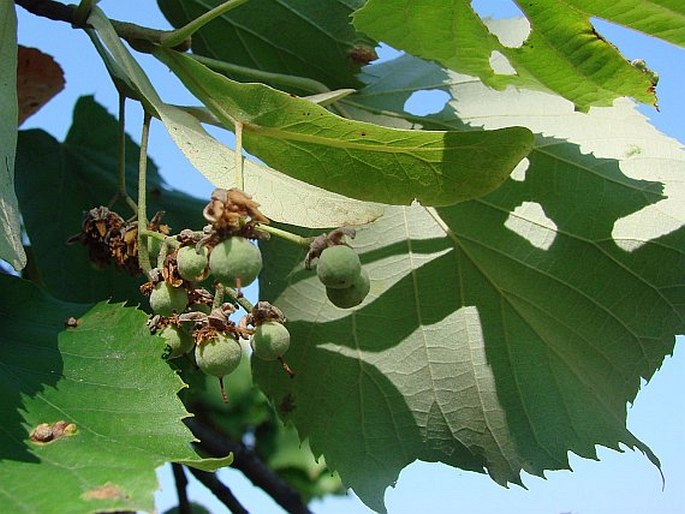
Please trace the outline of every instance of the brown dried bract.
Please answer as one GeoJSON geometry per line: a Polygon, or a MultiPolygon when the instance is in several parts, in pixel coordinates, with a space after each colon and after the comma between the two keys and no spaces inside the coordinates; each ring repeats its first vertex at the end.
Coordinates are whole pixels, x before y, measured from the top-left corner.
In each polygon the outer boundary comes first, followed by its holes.
{"type": "MultiPolygon", "coordinates": [[[[142,271],[138,264],[138,226],[137,221],[133,220],[126,221],[118,214],[107,207],[101,206],[90,210],[84,214],[80,233],[71,237],[67,240],[68,244],[79,242],[89,248],[89,258],[97,266],[102,268],[111,263],[118,267],[126,270],[132,275],[139,275],[142,271]]],[[[156,231],[168,235],[169,227],[160,223],[163,212],[158,212],[148,225],[148,230],[156,231]]]]}
{"type": "Polygon", "coordinates": [[[277,307],[266,301],[258,301],[256,305],[254,305],[250,313],[245,316],[240,320],[239,327],[243,329],[250,325],[256,327],[267,321],[274,321],[280,323],[286,323],[286,318],[283,312],[277,307]]]}
{"type": "Polygon", "coordinates": [[[356,235],[356,230],[351,227],[341,227],[334,230],[329,233],[318,236],[311,242],[309,251],[304,262],[305,269],[311,269],[311,264],[314,259],[318,258],[325,249],[332,246],[341,245],[346,245],[345,239],[348,237],[353,240],[356,235]]]}
{"type": "Polygon", "coordinates": [[[215,231],[225,231],[227,235],[238,235],[243,227],[249,223],[253,224],[258,223],[268,224],[269,220],[259,210],[259,204],[255,201],[246,193],[236,188],[229,189],[229,190],[218,188],[213,191],[210,201],[205,207],[203,211],[203,215],[207,221],[211,223],[215,231]]]}
{"type": "Polygon", "coordinates": [[[177,251],[174,252],[166,256],[163,267],[161,269],[162,278],[165,282],[173,287],[181,287],[184,281],[184,279],[179,275],[176,258],[177,251]]]}

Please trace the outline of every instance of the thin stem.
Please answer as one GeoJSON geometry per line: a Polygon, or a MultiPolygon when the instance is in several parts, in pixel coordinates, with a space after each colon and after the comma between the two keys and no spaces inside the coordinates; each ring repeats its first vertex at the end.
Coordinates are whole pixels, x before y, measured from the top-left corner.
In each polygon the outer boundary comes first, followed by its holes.
{"type": "Polygon", "coordinates": [[[303,247],[309,249],[310,246],[314,239],[310,237],[304,237],[270,225],[262,224],[258,224],[256,228],[260,231],[265,232],[303,247]]]}
{"type": "Polygon", "coordinates": [[[144,115],[140,147],[139,167],[138,178],[138,245],[139,263],[142,270],[149,275],[151,268],[147,242],[144,236],[147,230],[148,222],[146,211],[146,192],[147,154],[151,116],[146,110],[144,115]]]}
{"type": "Polygon", "coordinates": [[[213,493],[219,501],[220,501],[234,514],[248,514],[248,512],[237,499],[233,494],[231,490],[216,477],[215,473],[211,473],[193,468],[188,468],[193,475],[199,481],[213,493]]]}
{"type": "Polygon", "coordinates": [[[247,313],[251,312],[254,306],[243,296],[238,294],[236,290],[230,287],[224,287],[224,291],[225,295],[229,296],[233,302],[238,303],[247,313]]]}
{"type": "Polygon", "coordinates": [[[240,75],[259,82],[272,83],[278,84],[288,89],[297,89],[312,93],[324,93],[330,91],[328,87],[322,83],[309,78],[298,76],[278,73],[268,72],[223,61],[195,54],[190,54],[190,56],[199,62],[214,70],[229,76],[240,75]]]}
{"type": "Polygon", "coordinates": [[[249,0],[228,0],[201,15],[180,28],[170,31],[161,37],[160,45],[168,48],[177,46],[190,37],[198,30],[211,21],[229,11],[247,2],[249,0]]]}
{"type": "Polygon", "coordinates": [[[171,463],[178,497],[179,514],[192,514],[192,509],[187,494],[187,490],[188,481],[182,465],[177,463],[171,463]]]}
{"type": "Polygon", "coordinates": [[[243,146],[242,141],[242,132],[243,126],[242,122],[236,120],[235,127],[235,157],[236,177],[236,181],[239,189],[244,191],[245,187],[244,178],[244,160],[242,150],[243,146]]]}
{"type": "Polygon", "coordinates": [[[217,283],[215,286],[215,292],[212,307],[214,309],[220,308],[224,301],[224,297],[226,288],[223,284],[217,283]]]}
{"type": "Polygon", "coordinates": [[[134,213],[137,213],[138,208],[134,200],[128,195],[126,185],[126,166],[125,145],[126,141],[125,128],[125,108],[126,96],[120,93],[119,96],[119,121],[117,141],[118,161],[118,190],[117,197],[125,200],[134,213]]]}

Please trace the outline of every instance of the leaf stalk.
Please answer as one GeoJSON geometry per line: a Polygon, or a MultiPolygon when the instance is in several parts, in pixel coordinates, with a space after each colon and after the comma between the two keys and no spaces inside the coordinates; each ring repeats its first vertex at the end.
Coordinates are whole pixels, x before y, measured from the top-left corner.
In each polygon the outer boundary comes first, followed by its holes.
{"type": "Polygon", "coordinates": [[[227,1],[215,7],[201,15],[180,28],[167,32],[161,36],[159,43],[162,47],[172,48],[181,44],[186,40],[190,38],[193,34],[204,26],[218,17],[245,3],[250,0],[227,0],[227,1]]]}

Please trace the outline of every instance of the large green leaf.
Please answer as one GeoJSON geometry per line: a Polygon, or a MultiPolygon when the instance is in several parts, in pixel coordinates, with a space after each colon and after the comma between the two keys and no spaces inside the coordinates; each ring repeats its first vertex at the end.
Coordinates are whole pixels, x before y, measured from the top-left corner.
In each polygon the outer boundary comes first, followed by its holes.
{"type": "Polygon", "coordinates": [[[583,111],[594,105],[608,105],[617,97],[628,96],[653,105],[656,101],[651,75],[632,65],[615,48],[596,32],[588,18],[596,16],[666,39],[674,44],[685,45],[685,4],[677,1],[644,1],[630,0],[611,2],[540,0],[533,2],[517,2],[529,21],[521,34],[513,38],[499,35],[496,23],[487,24],[475,13],[469,0],[403,0],[396,2],[370,1],[353,17],[356,27],[369,35],[415,55],[436,61],[453,70],[477,76],[492,87],[500,89],[507,85],[542,87],[557,93],[573,102],[583,111]],[[491,59],[499,55],[505,56],[513,70],[504,72],[492,65],[491,59]]]}
{"type": "Polygon", "coordinates": [[[6,260],[18,271],[26,265],[26,258],[21,239],[21,224],[17,200],[14,188],[14,166],[17,136],[17,126],[18,114],[16,77],[17,53],[16,15],[13,3],[3,2],[0,6],[0,68],[4,70],[0,77],[0,259],[6,260]]]}
{"type": "Polygon", "coordinates": [[[205,130],[197,119],[184,110],[163,102],[141,67],[122,43],[113,27],[102,11],[96,8],[92,12],[88,22],[96,29],[96,33],[90,33],[115,81],[137,92],[149,109],[160,117],[172,139],[192,164],[215,186],[225,188],[238,187],[248,192],[259,203],[264,214],[274,220],[313,228],[319,227],[363,224],[373,220],[382,214],[382,206],[343,197],[291,178],[275,170],[248,160],[244,162],[243,183],[239,183],[235,152],[218,141],[205,130]]]}
{"type": "MultiPolygon", "coordinates": [[[[358,86],[360,81],[355,77],[364,62],[356,61],[353,57],[355,49],[361,47],[372,49],[375,43],[356,31],[350,22],[350,16],[353,10],[363,5],[363,0],[319,0],[315,2],[307,0],[252,0],[246,4],[225,14],[204,27],[193,36],[192,48],[194,53],[241,66],[274,73],[292,75],[317,80],[332,89],[358,86]]],[[[221,0],[157,0],[161,10],[173,25],[178,27],[187,23],[221,2],[221,0]]],[[[231,76],[239,80],[255,81],[254,75],[245,75],[236,70],[231,76]]],[[[266,76],[266,82],[280,89],[285,88],[282,81],[270,81],[266,76]]],[[[293,89],[295,93],[302,94],[303,90],[293,89]]]]}
{"type": "MultiPolygon", "coordinates": [[[[19,138],[17,160],[17,191],[36,266],[40,273],[40,280],[54,296],[66,300],[80,302],[93,302],[111,297],[118,300],[136,303],[144,300],[137,289],[143,279],[129,276],[124,272],[111,267],[103,270],[94,269],[89,263],[87,249],[80,245],[66,245],[66,239],[80,231],[83,212],[108,203],[117,191],[117,144],[118,122],[90,97],[82,97],[75,106],[73,124],[63,144],[41,130],[22,131],[19,138]]],[[[199,229],[204,222],[201,214],[204,202],[166,188],[153,162],[148,160],[148,206],[151,212],[167,211],[163,220],[176,231],[186,228],[199,229]]],[[[126,143],[126,168],[129,187],[137,183],[139,147],[127,136],[126,143]]],[[[130,217],[130,210],[122,201],[115,206],[124,219],[130,217]]]]}
{"type": "Polygon", "coordinates": [[[528,129],[515,127],[494,131],[416,131],[392,129],[342,118],[315,104],[260,84],[241,84],[212,71],[190,57],[171,50],[159,49],[155,53],[212,112],[229,127],[236,121],[243,123],[244,147],[270,165],[291,176],[317,186],[355,198],[391,204],[407,204],[416,199],[427,205],[446,205],[481,196],[498,187],[508,176],[514,167],[529,151],[532,139],[528,129]]]}
{"type": "Polygon", "coordinates": [[[28,281],[0,275],[0,301],[0,384],[3,439],[0,443],[0,496],[5,512],[22,513],[48,512],[81,513],[111,510],[153,510],[154,491],[158,488],[154,469],[167,461],[177,461],[210,469],[229,463],[229,459],[200,461],[190,446],[193,436],[180,419],[188,415],[176,394],[183,384],[162,358],[164,343],[160,338],[151,336],[145,325],[146,315],[139,310],[103,303],[93,307],[59,302],[45,295],[28,281]],[[47,443],[37,443],[30,439],[31,430],[43,423],[54,424],[59,421],[75,424],[76,432],[47,443]],[[79,327],[65,329],[65,320],[70,316],[79,317],[79,327]]]}
{"type": "Polygon", "coordinates": [[[568,451],[596,459],[596,444],[620,450],[620,443],[641,450],[658,463],[650,449],[626,429],[626,403],[634,400],[642,378],[650,378],[673,348],[675,334],[685,332],[685,216],[681,176],[685,163],[683,148],[650,127],[629,101],[581,114],[560,97],[529,91],[496,92],[466,77],[446,73],[433,65],[408,56],[368,70],[369,87],[348,102],[354,113],[377,121],[406,122],[401,106],[414,89],[446,88],[458,99],[434,116],[412,121],[425,127],[458,126],[466,122],[494,127],[524,123],[539,133],[534,151],[501,188],[480,199],[445,208],[395,207],[370,227],[359,231],[354,243],[372,280],[370,297],[352,312],[332,308],[316,275],[303,269],[301,255],[277,241],[264,246],[266,262],[261,295],[285,310],[293,340],[287,360],[298,376],[290,381],[277,365],[256,364],[256,380],[277,406],[286,398],[293,408],[281,412],[298,430],[370,507],[383,511],[383,490],[395,481],[401,469],[414,460],[437,461],[465,469],[488,472],[497,483],[520,482],[520,471],[541,475],[545,469],[568,468],[568,451]]]}

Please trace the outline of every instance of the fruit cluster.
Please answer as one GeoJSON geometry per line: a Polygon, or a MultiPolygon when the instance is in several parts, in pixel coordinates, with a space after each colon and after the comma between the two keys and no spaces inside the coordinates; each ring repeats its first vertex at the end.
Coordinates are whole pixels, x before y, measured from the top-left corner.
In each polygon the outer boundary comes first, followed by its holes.
{"type": "Polygon", "coordinates": [[[351,308],[361,304],[370,291],[370,280],[367,271],[362,268],[361,262],[355,251],[344,242],[345,236],[354,238],[356,232],[348,227],[335,230],[328,234],[324,234],[314,239],[310,246],[310,250],[305,260],[305,267],[310,268],[313,260],[318,259],[316,266],[317,276],[325,287],[328,299],[336,306],[340,308],[351,308]]]}
{"type": "Polygon", "coordinates": [[[155,314],[149,326],[166,340],[168,347],[167,358],[187,356],[205,373],[219,378],[223,395],[223,378],[238,367],[243,353],[240,339],[249,339],[255,357],[267,360],[280,360],[285,370],[292,376],[292,372],[282,357],[289,347],[290,337],[284,325],[285,319],[281,311],[265,302],[260,302],[255,306],[246,306],[240,289],[254,282],[262,270],[263,262],[260,249],[249,240],[265,237],[255,226],[269,222],[258,210],[258,204],[241,191],[216,189],[203,213],[209,223],[201,233],[184,230],[176,236],[165,239],[158,252],[151,253],[158,266],[149,273],[151,280],[140,289],[149,296],[150,307],[155,314]],[[229,319],[241,304],[250,312],[237,324],[229,319]],[[210,277],[214,280],[214,294],[198,286],[198,283],[210,277]],[[223,302],[226,293],[234,302],[223,302]]]}
{"type": "MultiPolygon", "coordinates": [[[[254,241],[268,238],[268,220],[259,210],[259,204],[239,189],[215,189],[202,214],[209,223],[201,231],[183,230],[176,235],[169,235],[169,227],[160,224],[161,214],[156,215],[140,234],[136,220],[127,221],[105,207],[96,208],[86,213],[80,234],[71,238],[88,246],[92,260],[101,265],[112,263],[133,273],[142,273],[141,265],[145,266],[149,281],[141,286],[141,292],[149,296],[149,306],[154,313],[149,322],[150,330],[164,338],[167,344],[166,358],[186,357],[207,374],[218,377],[224,399],[223,377],[234,371],[241,361],[243,350],[241,340],[248,341],[254,358],[270,361],[279,361],[286,373],[292,377],[294,373],[282,357],[290,347],[290,335],[285,325],[285,317],[277,307],[262,301],[253,306],[243,298],[241,289],[255,281],[263,268],[262,254],[254,241]],[[237,323],[230,318],[241,306],[248,313],[237,323]],[[139,255],[139,244],[143,245],[154,268],[139,255]],[[212,283],[211,292],[200,285],[211,277],[212,283]]],[[[347,245],[346,239],[356,236],[352,228],[341,228],[301,243],[310,247],[304,265],[308,269],[316,260],[316,273],[332,303],[341,308],[350,308],[360,304],[369,293],[370,281],[355,251],[347,245]]]]}

